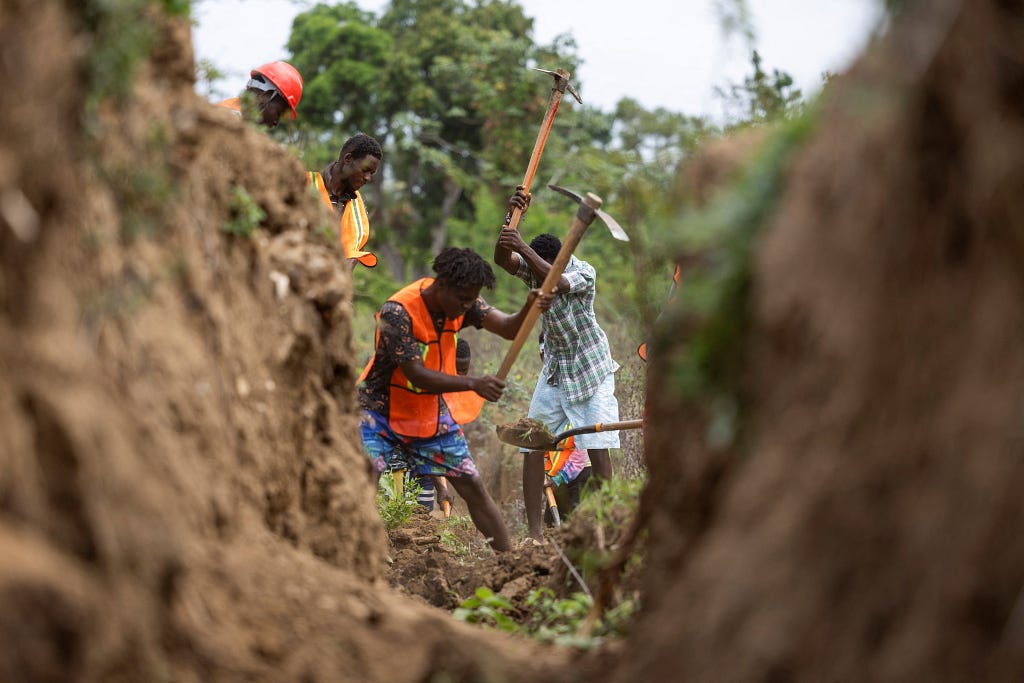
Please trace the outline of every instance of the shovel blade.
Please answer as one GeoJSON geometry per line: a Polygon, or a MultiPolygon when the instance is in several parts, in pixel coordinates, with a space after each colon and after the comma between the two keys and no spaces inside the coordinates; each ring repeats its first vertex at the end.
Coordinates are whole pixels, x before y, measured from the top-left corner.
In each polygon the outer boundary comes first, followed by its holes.
{"type": "Polygon", "coordinates": [[[523,418],[514,423],[496,426],[495,430],[499,440],[505,443],[533,450],[549,450],[555,445],[554,436],[543,423],[535,419],[523,418]]]}

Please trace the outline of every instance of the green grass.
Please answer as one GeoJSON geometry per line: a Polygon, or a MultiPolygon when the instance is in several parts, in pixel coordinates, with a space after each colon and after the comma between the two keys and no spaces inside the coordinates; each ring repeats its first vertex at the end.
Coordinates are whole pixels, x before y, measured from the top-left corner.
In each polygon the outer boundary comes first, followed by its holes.
{"type": "Polygon", "coordinates": [[[236,185],[232,190],[230,205],[232,218],[222,226],[222,231],[229,234],[250,237],[254,234],[258,227],[267,217],[265,212],[245,188],[236,185]]]}
{"type": "Polygon", "coordinates": [[[542,642],[587,650],[612,637],[625,636],[627,626],[636,608],[636,601],[626,599],[597,620],[590,634],[582,634],[581,629],[593,605],[591,597],[583,593],[576,593],[561,599],[549,588],[536,588],[529,593],[525,601],[526,615],[523,619],[509,600],[487,588],[479,587],[473,596],[463,601],[453,614],[456,619],[505,632],[522,634],[542,642]]]}
{"type": "Polygon", "coordinates": [[[444,524],[440,537],[440,545],[459,558],[469,557],[473,552],[472,546],[464,540],[477,531],[470,517],[462,515],[452,515],[444,524]]]}
{"type": "Polygon", "coordinates": [[[420,487],[414,479],[408,477],[404,484],[400,496],[394,477],[389,473],[385,473],[380,477],[376,499],[376,506],[385,526],[389,530],[397,528],[408,521],[418,507],[417,496],[420,492],[420,487]]]}

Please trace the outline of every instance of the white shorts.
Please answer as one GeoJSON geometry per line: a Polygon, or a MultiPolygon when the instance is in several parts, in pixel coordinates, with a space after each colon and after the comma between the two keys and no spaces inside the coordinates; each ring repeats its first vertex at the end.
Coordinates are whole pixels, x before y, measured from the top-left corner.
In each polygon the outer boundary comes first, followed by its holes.
{"type": "MultiPolygon", "coordinates": [[[[574,428],[589,426],[599,423],[615,422],[619,420],[618,404],[614,393],[615,387],[614,373],[609,373],[592,396],[587,400],[577,403],[569,403],[560,387],[550,385],[543,379],[538,381],[530,405],[528,417],[539,420],[554,434],[574,428]]],[[[607,449],[620,447],[619,435],[617,431],[582,434],[575,436],[575,447],[583,449],[607,449]]]]}

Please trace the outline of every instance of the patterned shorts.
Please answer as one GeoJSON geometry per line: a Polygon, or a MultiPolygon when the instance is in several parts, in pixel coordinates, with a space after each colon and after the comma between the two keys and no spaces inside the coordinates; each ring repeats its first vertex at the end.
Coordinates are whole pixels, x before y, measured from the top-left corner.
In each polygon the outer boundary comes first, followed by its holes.
{"type": "Polygon", "coordinates": [[[407,437],[395,433],[390,427],[385,416],[363,409],[360,424],[360,430],[364,453],[372,460],[376,471],[380,474],[393,465],[401,467],[402,463],[418,475],[434,475],[452,477],[474,477],[479,473],[473,461],[462,429],[449,418],[443,423],[437,435],[424,438],[407,437]]]}

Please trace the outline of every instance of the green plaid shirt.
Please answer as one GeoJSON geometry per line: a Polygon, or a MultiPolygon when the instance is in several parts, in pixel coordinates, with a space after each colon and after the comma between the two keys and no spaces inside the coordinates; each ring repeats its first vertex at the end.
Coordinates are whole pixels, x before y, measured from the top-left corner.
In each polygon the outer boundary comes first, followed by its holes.
{"type": "MultiPolygon", "coordinates": [[[[589,399],[609,373],[615,372],[620,366],[611,356],[609,344],[605,333],[597,321],[593,306],[596,293],[596,271],[591,265],[572,256],[563,274],[570,284],[569,292],[556,295],[549,310],[541,315],[544,340],[544,357],[541,375],[549,384],[560,387],[571,404],[589,399]]],[[[516,276],[534,289],[543,284],[520,256],[516,276]]]]}

